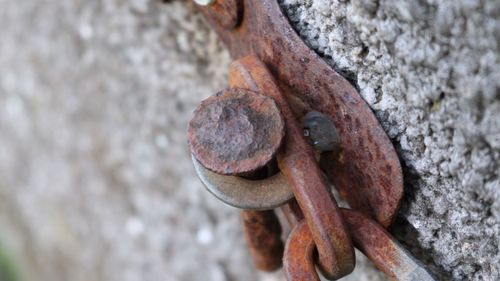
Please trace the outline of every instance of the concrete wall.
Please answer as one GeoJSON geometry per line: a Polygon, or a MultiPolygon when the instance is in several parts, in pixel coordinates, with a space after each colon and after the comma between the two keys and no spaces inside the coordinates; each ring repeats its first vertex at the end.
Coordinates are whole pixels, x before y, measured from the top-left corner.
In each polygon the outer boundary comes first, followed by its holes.
{"type": "Polygon", "coordinates": [[[427,258],[449,274],[448,279],[499,280],[500,164],[500,68],[499,61],[500,39],[500,1],[397,1],[354,0],[350,1],[305,1],[283,0],[283,5],[302,37],[337,69],[351,79],[374,111],[396,146],[405,168],[406,197],[400,222],[405,233],[400,236],[408,245],[422,250],[421,258],[427,258]]]}
{"type": "MultiPolygon", "coordinates": [[[[0,249],[12,262],[23,280],[174,280],[283,280],[281,273],[263,274],[254,271],[243,243],[236,210],[223,205],[205,191],[193,172],[185,139],[185,128],[193,109],[201,99],[225,87],[228,56],[211,31],[187,1],[175,1],[167,5],[151,0],[66,1],[34,0],[18,1],[0,0],[0,249]]],[[[362,0],[340,1],[295,1],[283,0],[281,4],[302,37],[328,61],[354,83],[376,114],[396,146],[405,169],[406,197],[394,233],[409,249],[446,280],[498,280],[500,259],[500,168],[500,70],[499,66],[500,6],[499,1],[384,1],[362,0]]],[[[344,280],[384,280],[380,275],[360,257],[356,273],[344,280]]]]}

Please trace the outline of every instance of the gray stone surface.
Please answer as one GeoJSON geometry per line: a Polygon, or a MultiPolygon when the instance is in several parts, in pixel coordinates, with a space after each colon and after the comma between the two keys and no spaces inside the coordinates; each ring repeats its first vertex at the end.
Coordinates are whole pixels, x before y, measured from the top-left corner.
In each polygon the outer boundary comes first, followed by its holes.
{"type": "MultiPolygon", "coordinates": [[[[16,1],[0,0],[0,205],[0,250],[8,254],[25,280],[174,280],[283,280],[282,274],[260,274],[253,270],[242,240],[237,211],[223,205],[205,191],[193,173],[185,138],[185,127],[192,111],[201,99],[224,87],[229,56],[189,3],[179,0],[166,5],[154,0],[62,1],[38,0],[16,1]]],[[[396,232],[409,249],[449,280],[499,280],[500,195],[499,176],[500,138],[499,1],[293,1],[283,0],[283,5],[303,37],[331,63],[357,85],[396,145],[405,167],[407,195],[396,232]]],[[[359,256],[360,265],[354,274],[344,280],[384,280],[359,256]]]]}
{"type": "Polygon", "coordinates": [[[407,226],[400,228],[402,238],[411,246],[422,250],[421,257],[426,257],[450,275],[446,278],[457,280],[498,280],[500,276],[500,177],[500,1],[397,1],[354,0],[348,1],[307,0],[303,1],[283,0],[282,4],[302,37],[328,61],[355,84],[374,111],[396,146],[405,168],[406,188],[407,194],[400,221],[407,226]]]}

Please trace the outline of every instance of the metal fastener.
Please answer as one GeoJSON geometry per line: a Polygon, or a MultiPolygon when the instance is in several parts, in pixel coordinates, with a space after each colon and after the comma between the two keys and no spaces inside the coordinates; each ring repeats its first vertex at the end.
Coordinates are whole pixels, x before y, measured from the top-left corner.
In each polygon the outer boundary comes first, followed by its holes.
{"type": "Polygon", "coordinates": [[[264,95],[248,90],[236,88],[232,88],[220,92],[201,102],[188,126],[188,139],[192,154],[206,168],[219,174],[226,175],[239,175],[251,173],[265,166],[276,154],[283,141],[285,130],[284,120],[274,100],[264,95]]]}
{"type": "Polygon", "coordinates": [[[212,194],[225,203],[237,208],[255,210],[269,210],[281,206],[291,200],[294,196],[293,192],[288,186],[288,182],[284,175],[280,173],[262,180],[250,180],[236,176],[227,176],[218,174],[210,171],[201,165],[193,156],[192,158],[195,170],[198,176],[204,185],[212,194]]]}

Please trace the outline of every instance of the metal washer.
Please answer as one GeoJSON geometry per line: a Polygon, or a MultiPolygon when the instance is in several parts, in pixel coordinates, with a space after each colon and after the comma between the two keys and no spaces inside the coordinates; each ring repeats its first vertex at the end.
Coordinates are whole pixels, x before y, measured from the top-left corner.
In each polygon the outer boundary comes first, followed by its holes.
{"type": "Polygon", "coordinates": [[[263,180],[249,180],[236,176],[228,176],[217,174],[207,169],[200,164],[192,154],[192,159],[196,173],[209,192],[225,203],[234,207],[243,209],[260,210],[267,210],[274,209],[286,203],[295,196],[289,187],[286,179],[282,173],[279,173],[263,180]]]}

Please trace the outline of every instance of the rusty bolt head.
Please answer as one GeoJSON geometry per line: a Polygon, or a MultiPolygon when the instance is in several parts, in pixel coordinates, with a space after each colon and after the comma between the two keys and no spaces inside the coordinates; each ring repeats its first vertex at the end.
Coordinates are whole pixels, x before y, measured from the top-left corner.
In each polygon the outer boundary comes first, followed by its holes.
{"type": "Polygon", "coordinates": [[[216,173],[226,175],[238,175],[247,174],[265,166],[276,154],[283,140],[285,132],[284,120],[278,107],[273,99],[258,93],[243,89],[235,88],[222,91],[201,102],[188,126],[188,140],[191,151],[195,158],[206,168],[216,173]]]}

